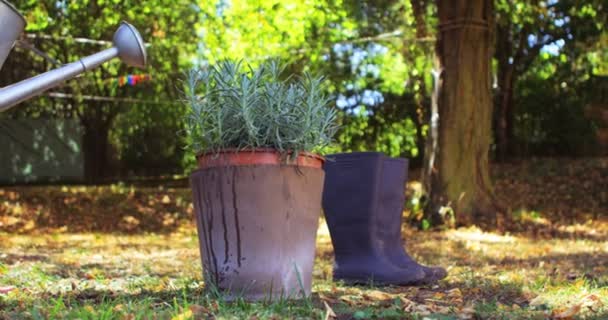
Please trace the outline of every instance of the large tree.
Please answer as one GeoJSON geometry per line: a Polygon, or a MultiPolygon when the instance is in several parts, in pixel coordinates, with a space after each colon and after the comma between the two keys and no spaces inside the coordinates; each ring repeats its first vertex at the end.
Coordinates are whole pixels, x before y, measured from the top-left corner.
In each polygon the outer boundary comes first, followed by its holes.
{"type": "Polygon", "coordinates": [[[437,80],[434,101],[434,112],[431,116],[431,149],[426,153],[428,170],[427,185],[429,193],[429,213],[435,220],[455,218],[456,224],[479,224],[495,228],[497,219],[502,211],[495,196],[489,174],[488,157],[492,134],[492,121],[491,61],[493,53],[494,5],[493,0],[438,0],[437,5],[439,20],[436,54],[438,59],[437,80]]]}

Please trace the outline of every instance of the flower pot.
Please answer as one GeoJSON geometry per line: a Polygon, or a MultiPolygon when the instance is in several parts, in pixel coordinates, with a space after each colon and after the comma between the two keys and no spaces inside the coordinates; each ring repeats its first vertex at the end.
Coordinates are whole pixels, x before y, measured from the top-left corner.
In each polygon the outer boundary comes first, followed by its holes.
{"type": "Polygon", "coordinates": [[[324,177],[322,168],[323,158],[310,154],[302,154],[295,159],[281,157],[276,151],[264,149],[241,151],[228,150],[217,154],[204,154],[198,156],[199,169],[191,175],[191,180],[199,240],[205,279],[208,290],[219,291],[228,300],[240,297],[249,300],[295,299],[310,295],[316,235],[321,208],[321,199],[324,177]]]}

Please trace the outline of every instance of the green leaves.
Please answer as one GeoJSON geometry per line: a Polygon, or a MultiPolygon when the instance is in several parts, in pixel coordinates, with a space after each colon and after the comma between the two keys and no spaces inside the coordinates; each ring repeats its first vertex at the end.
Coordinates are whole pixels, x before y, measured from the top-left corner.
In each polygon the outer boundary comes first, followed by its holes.
{"type": "Polygon", "coordinates": [[[273,148],[283,152],[315,151],[329,144],[337,129],[335,123],[336,111],[328,107],[331,100],[325,93],[323,78],[313,76],[307,73],[300,77],[283,77],[284,66],[276,61],[265,62],[255,69],[240,62],[227,60],[221,62],[216,66],[209,66],[191,70],[188,74],[186,100],[191,109],[185,118],[187,133],[191,142],[189,147],[197,153],[213,151],[230,148],[273,148]]]}

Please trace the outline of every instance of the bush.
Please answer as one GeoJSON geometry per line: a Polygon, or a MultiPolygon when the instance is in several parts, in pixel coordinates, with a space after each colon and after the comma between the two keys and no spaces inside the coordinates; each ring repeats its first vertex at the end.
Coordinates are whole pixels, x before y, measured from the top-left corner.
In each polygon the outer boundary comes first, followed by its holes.
{"type": "Polygon", "coordinates": [[[176,132],[183,130],[183,124],[181,118],[185,112],[185,108],[180,105],[145,105],[137,104],[128,106],[126,111],[118,115],[111,131],[111,140],[116,152],[116,156],[120,167],[113,170],[121,171],[121,175],[156,176],[180,173],[184,172],[182,160],[185,156],[182,139],[176,132]]]}
{"type": "Polygon", "coordinates": [[[589,154],[593,149],[595,141],[594,128],[591,120],[587,119],[584,114],[585,101],[581,97],[577,88],[560,88],[560,82],[543,79],[529,77],[522,79],[518,85],[516,101],[517,107],[515,117],[515,135],[524,156],[536,155],[571,156],[577,156],[589,154]]]}

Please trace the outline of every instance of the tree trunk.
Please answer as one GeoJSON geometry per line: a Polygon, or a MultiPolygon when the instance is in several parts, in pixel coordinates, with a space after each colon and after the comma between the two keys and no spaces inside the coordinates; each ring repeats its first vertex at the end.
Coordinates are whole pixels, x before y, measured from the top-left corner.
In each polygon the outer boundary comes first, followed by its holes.
{"type": "Polygon", "coordinates": [[[489,173],[488,155],[492,132],[491,61],[493,50],[493,0],[438,0],[439,32],[436,49],[439,64],[436,98],[437,115],[431,115],[431,123],[437,121],[436,143],[431,145],[432,152],[427,153],[429,169],[428,174],[429,201],[426,215],[432,217],[434,223],[454,220],[459,225],[470,225],[475,224],[490,228],[497,228],[500,214],[504,212],[495,197],[489,173]]]}

